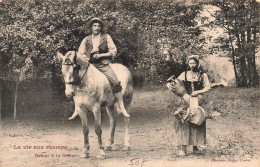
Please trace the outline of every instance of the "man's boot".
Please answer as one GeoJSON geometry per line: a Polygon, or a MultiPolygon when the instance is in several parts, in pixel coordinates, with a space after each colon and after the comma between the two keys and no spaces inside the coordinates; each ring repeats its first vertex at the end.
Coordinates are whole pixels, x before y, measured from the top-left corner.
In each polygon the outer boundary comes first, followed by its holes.
{"type": "Polygon", "coordinates": [[[130,117],[130,116],[127,112],[124,106],[123,97],[121,90],[120,92],[114,93],[115,96],[118,102],[121,113],[126,117],[130,117]]]}
{"type": "Polygon", "coordinates": [[[68,120],[72,120],[73,119],[78,115],[79,115],[77,111],[74,111],[73,115],[72,116],[68,118],[68,120]]]}

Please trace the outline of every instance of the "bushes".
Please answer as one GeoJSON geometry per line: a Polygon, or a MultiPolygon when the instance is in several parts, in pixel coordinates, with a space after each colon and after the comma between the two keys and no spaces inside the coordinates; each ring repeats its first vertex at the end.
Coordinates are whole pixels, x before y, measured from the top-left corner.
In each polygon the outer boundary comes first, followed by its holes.
{"type": "MultiPolygon", "coordinates": [[[[49,78],[53,75],[60,74],[60,68],[54,56],[55,56],[57,51],[64,53],[70,50],[77,50],[81,41],[86,35],[86,24],[89,19],[93,17],[102,17],[109,25],[109,33],[112,37],[118,49],[118,53],[115,61],[120,62],[131,68],[136,68],[148,71],[143,82],[147,83],[158,84],[162,82],[171,74],[179,73],[179,69],[182,68],[181,62],[175,61],[168,63],[164,61],[165,57],[162,54],[162,49],[167,45],[169,52],[180,48],[187,53],[198,52],[191,48],[196,48],[199,31],[190,31],[190,27],[195,25],[194,19],[199,11],[199,5],[192,5],[188,6],[180,2],[176,2],[142,1],[142,2],[119,0],[121,1],[85,1],[80,3],[76,3],[64,1],[38,1],[34,0],[24,1],[3,1],[0,5],[0,9],[2,17],[1,22],[1,28],[6,30],[0,32],[0,36],[3,40],[0,43],[0,54],[5,56],[5,63],[1,62],[1,70],[5,71],[0,75],[7,76],[13,76],[13,74],[23,70],[27,77],[45,77],[49,78]],[[167,40],[160,43],[162,38],[167,38],[167,40]]],[[[186,56],[178,53],[178,57],[186,56]]]]}

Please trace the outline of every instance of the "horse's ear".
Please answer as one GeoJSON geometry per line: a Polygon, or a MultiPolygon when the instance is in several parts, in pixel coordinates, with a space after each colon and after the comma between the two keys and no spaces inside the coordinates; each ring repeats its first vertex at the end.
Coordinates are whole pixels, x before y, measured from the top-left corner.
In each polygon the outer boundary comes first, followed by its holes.
{"type": "Polygon", "coordinates": [[[59,61],[63,61],[63,57],[65,57],[59,52],[57,52],[57,56],[56,56],[59,61]]]}

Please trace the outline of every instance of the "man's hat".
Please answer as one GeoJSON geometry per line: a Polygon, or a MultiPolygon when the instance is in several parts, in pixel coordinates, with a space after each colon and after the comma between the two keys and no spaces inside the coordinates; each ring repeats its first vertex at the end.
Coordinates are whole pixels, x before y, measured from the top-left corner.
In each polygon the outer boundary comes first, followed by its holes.
{"type": "Polygon", "coordinates": [[[187,57],[187,62],[191,59],[196,59],[199,63],[199,55],[191,55],[187,57]]]}
{"type": "Polygon", "coordinates": [[[100,23],[102,28],[101,29],[101,33],[104,33],[107,29],[107,23],[106,23],[102,20],[100,18],[94,17],[96,18],[92,18],[89,22],[88,20],[87,27],[87,32],[88,30],[91,34],[91,27],[94,22],[96,22],[100,23]]]}

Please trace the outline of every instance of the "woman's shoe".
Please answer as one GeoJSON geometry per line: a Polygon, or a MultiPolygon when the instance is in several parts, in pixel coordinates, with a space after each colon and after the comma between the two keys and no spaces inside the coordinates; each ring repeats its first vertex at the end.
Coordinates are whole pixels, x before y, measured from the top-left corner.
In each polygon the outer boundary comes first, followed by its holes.
{"type": "Polygon", "coordinates": [[[181,149],[177,155],[180,156],[185,156],[187,154],[182,150],[181,149]]]}
{"type": "Polygon", "coordinates": [[[197,148],[193,148],[193,153],[196,154],[203,154],[203,152],[197,148]]]}

